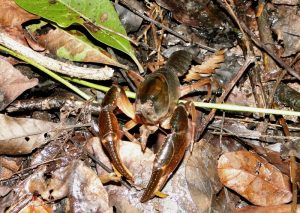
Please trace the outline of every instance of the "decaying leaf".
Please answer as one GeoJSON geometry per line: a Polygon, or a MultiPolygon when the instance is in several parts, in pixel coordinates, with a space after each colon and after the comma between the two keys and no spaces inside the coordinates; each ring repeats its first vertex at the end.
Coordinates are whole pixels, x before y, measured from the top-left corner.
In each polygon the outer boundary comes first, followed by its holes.
{"type": "Polygon", "coordinates": [[[50,213],[54,212],[43,200],[39,198],[33,197],[32,201],[25,206],[19,213],[32,213],[36,212],[41,213],[50,213]]]}
{"type": "Polygon", "coordinates": [[[0,111],[2,110],[13,101],[21,94],[26,90],[35,86],[38,84],[38,80],[36,78],[30,79],[29,80],[26,76],[22,75],[20,71],[14,68],[11,64],[6,61],[2,59],[0,59],[0,107],[0,111]]]}
{"type": "Polygon", "coordinates": [[[14,0],[0,0],[0,26],[5,27],[21,27],[21,24],[29,20],[30,20],[38,18],[38,16],[32,14],[27,12],[21,8],[17,5],[16,4],[14,0]]]}
{"type": "Polygon", "coordinates": [[[17,5],[16,4],[14,0],[0,0],[0,28],[6,32],[12,37],[25,45],[27,45],[24,36],[21,24],[27,21],[34,19],[38,19],[39,17],[30,13],[27,12],[21,8],[17,5]]]}
{"type": "Polygon", "coordinates": [[[114,4],[115,8],[118,13],[120,20],[125,29],[127,33],[132,32],[136,32],[141,25],[143,20],[144,19],[134,13],[128,9],[118,4],[114,4]]]}
{"type": "Polygon", "coordinates": [[[284,44],[284,50],[285,50],[282,56],[282,57],[286,57],[296,53],[300,51],[300,15],[296,14],[297,13],[288,12],[283,15],[272,27],[272,28],[277,35],[278,39],[278,40],[282,40],[284,44]]]}
{"type": "Polygon", "coordinates": [[[297,0],[272,0],[272,3],[276,4],[291,5],[295,5],[299,4],[299,1],[297,0]]]}
{"type": "Polygon", "coordinates": [[[164,7],[171,11],[174,18],[180,22],[190,26],[197,27],[216,27],[222,23],[225,19],[222,15],[220,11],[208,0],[183,0],[179,1],[173,0],[156,0],[157,3],[163,7],[164,7]]]}
{"type": "Polygon", "coordinates": [[[236,152],[231,152],[223,154],[218,161],[218,172],[221,182],[226,186],[234,190],[251,202],[252,204],[263,206],[278,205],[290,202],[292,198],[289,179],[286,175],[282,174],[277,168],[270,164],[264,159],[253,153],[246,151],[240,151],[236,152]]]}
{"type": "Polygon", "coordinates": [[[56,133],[54,132],[49,132],[54,130],[59,125],[56,123],[48,122],[40,120],[25,118],[15,118],[1,114],[0,115],[0,127],[1,125],[0,134],[0,154],[18,155],[31,153],[35,149],[48,142],[50,137],[56,133]]]}
{"type": "Polygon", "coordinates": [[[36,213],[34,212],[43,213],[53,213],[54,211],[50,208],[49,204],[47,204],[41,199],[37,197],[30,195],[24,195],[19,201],[19,202],[14,203],[9,209],[4,212],[8,213],[12,213],[16,212],[21,213],[36,213]]]}
{"type": "Polygon", "coordinates": [[[96,173],[92,169],[88,167],[81,161],[74,161],[72,164],[66,167],[59,169],[55,171],[52,178],[49,183],[47,187],[47,191],[49,194],[44,193],[42,198],[49,200],[53,199],[55,200],[60,199],[67,196],[69,199],[69,208],[71,212],[100,212],[107,213],[112,212],[112,208],[108,204],[108,195],[96,173]]]}
{"type": "MultiPolygon", "coordinates": [[[[120,156],[126,166],[130,171],[133,174],[135,186],[140,189],[145,188],[151,175],[152,165],[153,160],[154,162],[154,156],[153,152],[148,149],[143,153],[139,144],[122,141],[120,145],[120,156]]],[[[104,151],[98,137],[95,137],[90,139],[88,143],[91,144],[94,154],[98,159],[106,165],[110,165],[110,161],[104,151]]],[[[104,174],[108,172],[102,173],[100,169],[99,174],[104,174]]]]}
{"type": "MultiPolygon", "coordinates": [[[[211,136],[201,140],[197,143],[194,146],[192,155],[189,158],[185,169],[186,177],[187,182],[190,193],[194,202],[197,206],[199,212],[218,212],[229,213],[235,208],[235,204],[239,199],[237,196],[230,192],[225,189],[221,191],[223,186],[219,179],[217,172],[217,157],[221,154],[222,150],[220,146],[219,138],[211,136]],[[231,198],[228,200],[229,196],[231,198]]],[[[239,149],[235,141],[229,141],[223,138],[223,146],[227,149],[232,150],[239,149]]]]}
{"type": "Polygon", "coordinates": [[[184,81],[187,81],[198,80],[204,77],[212,75],[216,69],[220,67],[220,63],[224,62],[225,58],[224,54],[225,50],[221,50],[213,54],[204,60],[204,62],[200,65],[192,66],[192,67],[188,72],[188,73],[185,78],[184,81]]]}
{"type": "Polygon", "coordinates": [[[73,30],[67,31],[62,30],[53,26],[49,27],[48,31],[41,34],[36,33],[36,31],[33,32],[38,26],[48,24],[42,21],[41,24],[33,25],[28,26],[27,28],[34,36],[36,41],[41,45],[52,53],[62,58],[68,59],[72,61],[83,62],[92,62],[111,65],[127,69],[126,65],[121,64],[117,61],[111,55],[101,48],[93,44],[85,35],[78,31],[73,30]]]}
{"type": "MultiPolygon", "coordinates": [[[[2,180],[6,179],[10,177],[16,172],[18,171],[20,167],[20,163],[18,159],[15,158],[2,156],[1,158],[0,156],[0,180],[2,180]]],[[[1,193],[0,194],[1,197],[1,193]]],[[[1,192],[1,189],[0,191],[1,192]]]]}
{"type": "Polygon", "coordinates": [[[189,159],[186,166],[186,176],[190,192],[193,199],[198,208],[199,212],[205,212],[213,206],[213,197],[221,190],[222,186],[217,174],[217,161],[216,156],[219,155],[221,150],[219,146],[214,146],[209,143],[205,140],[204,139],[194,145],[192,156],[189,159]]]}
{"type": "MultiPolygon", "coordinates": [[[[290,204],[288,205],[283,205],[271,206],[265,207],[251,206],[247,206],[243,208],[239,209],[235,209],[232,213],[264,213],[268,212],[273,213],[290,213],[292,205],[290,204]]],[[[297,209],[296,213],[300,213],[300,205],[297,205],[297,209]]]]}

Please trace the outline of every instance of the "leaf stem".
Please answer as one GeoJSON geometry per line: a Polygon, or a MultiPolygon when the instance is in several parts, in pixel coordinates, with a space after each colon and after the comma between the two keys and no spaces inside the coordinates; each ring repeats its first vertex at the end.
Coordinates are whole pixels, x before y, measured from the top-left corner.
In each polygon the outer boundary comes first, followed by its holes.
{"type": "MultiPolygon", "coordinates": [[[[62,77],[65,79],[81,85],[96,89],[101,91],[106,92],[111,88],[109,87],[108,87],[100,85],[86,81],[81,79],[69,77],[65,76],[66,77],[62,77]]],[[[136,98],[136,94],[133,92],[129,91],[125,91],[127,97],[134,99],[136,98]]]]}
{"type": "MultiPolygon", "coordinates": [[[[229,104],[220,104],[212,103],[198,102],[194,102],[194,106],[201,108],[210,108],[222,110],[226,111],[239,112],[244,112],[261,113],[279,115],[281,115],[300,116],[300,112],[296,111],[290,111],[273,109],[261,108],[243,106],[239,105],[229,104]]],[[[92,88],[105,92],[106,92],[111,88],[104,86],[100,85],[83,80],[74,78],[67,77],[63,77],[67,80],[92,88]]],[[[125,91],[127,96],[134,99],[136,98],[136,94],[133,92],[129,91],[125,91]]],[[[185,102],[184,100],[180,100],[180,102],[185,102]]]]}
{"type": "MultiPolygon", "coordinates": [[[[91,97],[69,82],[69,81],[102,91],[106,92],[111,88],[104,86],[100,85],[83,80],[75,78],[67,77],[61,77],[55,73],[39,64],[23,55],[15,52],[1,45],[0,46],[0,50],[4,51],[11,55],[24,61],[39,69],[50,76],[56,80],[69,88],[86,100],[92,99],[91,97]]],[[[296,111],[290,111],[271,109],[263,108],[259,108],[243,106],[230,104],[220,104],[200,102],[194,102],[196,107],[205,108],[212,108],[226,111],[245,112],[259,113],[272,114],[281,115],[300,116],[300,112],[296,111]]],[[[136,94],[130,91],[126,91],[126,95],[130,98],[136,98],[136,94]]],[[[180,102],[184,102],[184,100],[180,100],[180,102]]]]}

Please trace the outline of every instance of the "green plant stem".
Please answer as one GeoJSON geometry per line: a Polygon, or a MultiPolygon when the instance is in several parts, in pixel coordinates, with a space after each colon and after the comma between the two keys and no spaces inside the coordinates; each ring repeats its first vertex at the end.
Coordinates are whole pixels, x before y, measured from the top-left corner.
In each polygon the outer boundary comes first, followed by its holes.
{"type": "MultiPolygon", "coordinates": [[[[69,82],[69,81],[102,91],[107,92],[110,88],[93,83],[83,80],[75,78],[67,77],[60,77],[60,76],[32,60],[5,47],[0,44],[0,50],[4,51],[11,55],[24,61],[39,69],[50,76],[56,80],[69,88],[83,98],[87,100],[91,99],[91,97],[69,82]]],[[[242,106],[229,104],[220,104],[200,102],[194,102],[196,107],[205,108],[213,108],[226,111],[245,112],[260,113],[280,115],[300,116],[300,112],[296,111],[289,111],[272,109],[260,108],[242,106]]],[[[130,91],[126,91],[126,95],[130,98],[135,98],[136,94],[130,91]]],[[[184,102],[182,99],[180,102],[184,102]]]]}
{"type": "MultiPolygon", "coordinates": [[[[67,77],[67,76],[63,78],[65,79],[81,85],[92,88],[105,92],[106,92],[111,88],[109,87],[108,87],[100,85],[83,80],[77,78],[67,77]]],[[[133,92],[129,91],[125,91],[127,97],[130,98],[134,99],[136,98],[136,94],[133,92]]]]}
{"type": "MultiPolygon", "coordinates": [[[[226,111],[241,112],[261,113],[279,115],[281,115],[300,116],[300,112],[296,111],[289,111],[273,109],[261,108],[250,107],[237,105],[229,104],[220,104],[212,103],[198,102],[194,102],[195,107],[206,108],[213,108],[226,111]]],[[[87,81],[75,78],[65,77],[64,78],[78,84],[79,84],[92,88],[105,92],[106,92],[111,88],[104,86],[99,85],[87,81]]],[[[129,91],[125,91],[127,96],[130,98],[136,98],[136,94],[132,92],[129,91]]],[[[185,102],[184,100],[180,100],[180,102],[185,102]]]]}
{"type": "Polygon", "coordinates": [[[83,98],[87,100],[91,99],[91,97],[85,93],[80,90],[80,89],[73,85],[68,81],[64,79],[55,73],[46,68],[32,60],[24,56],[9,49],[1,45],[0,46],[0,50],[4,51],[13,56],[28,63],[35,67],[39,69],[53,78],[59,82],[63,84],[72,90],[76,93],[83,98]]]}

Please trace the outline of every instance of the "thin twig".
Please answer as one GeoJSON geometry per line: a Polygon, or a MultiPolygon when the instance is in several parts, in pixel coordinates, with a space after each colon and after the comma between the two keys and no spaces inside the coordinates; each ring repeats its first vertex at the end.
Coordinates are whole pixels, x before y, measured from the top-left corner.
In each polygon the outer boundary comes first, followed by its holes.
{"type": "Polygon", "coordinates": [[[300,80],[300,75],[293,69],[289,66],[280,58],[275,55],[265,44],[261,43],[257,37],[252,33],[244,23],[241,23],[241,25],[245,32],[249,35],[252,40],[257,46],[258,47],[263,50],[270,56],[283,68],[287,70],[290,74],[299,80],[300,80]]]}
{"type": "MultiPolygon", "coordinates": [[[[18,54],[20,54],[31,60],[36,62],[44,67],[59,73],[74,77],[93,80],[106,80],[110,79],[113,75],[114,70],[111,68],[106,66],[98,69],[92,68],[81,67],[61,62],[45,56],[23,45],[9,37],[6,33],[0,32],[0,44],[18,54]]],[[[0,48],[5,51],[4,47],[0,48]]]]}
{"type": "MultiPolygon", "coordinates": [[[[145,20],[151,23],[152,23],[158,27],[167,31],[173,35],[181,39],[186,42],[192,43],[193,42],[184,36],[176,32],[168,27],[153,19],[148,17],[134,8],[129,5],[124,1],[121,0],[122,3],[131,10],[131,11],[145,20]]],[[[212,52],[216,52],[217,50],[213,48],[207,46],[199,43],[196,44],[200,47],[200,48],[205,49],[212,52]]]]}
{"type": "MultiPolygon", "coordinates": [[[[222,102],[215,103],[197,102],[193,102],[196,107],[205,108],[210,108],[223,110],[235,112],[246,112],[261,113],[272,114],[285,115],[300,116],[300,112],[296,111],[288,111],[284,110],[268,109],[264,108],[248,107],[239,105],[227,104],[219,104],[222,102]]],[[[93,83],[84,80],[72,78],[64,78],[66,79],[79,84],[92,88],[106,92],[111,88],[107,87],[93,83]]],[[[136,94],[130,91],[125,91],[127,97],[135,99],[136,98],[136,94]]],[[[244,71],[246,70],[240,70],[236,76],[235,80],[235,81],[239,80],[237,79],[236,78],[240,78],[243,73],[239,73],[244,71]]],[[[249,63],[248,66],[255,60],[252,58],[246,63],[249,63]]],[[[246,69],[245,65],[240,69],[246,69]]],[[[183,100],[179,100],[179,102],[186,102],[183,100]]],[[[231,89],[234,85],[234,83],[231,87],[231,89]]],[[[230,91],[229,89],[228,94],[230,91]]]]}
{"type": "MultiPolygon", "coordinates": [[[[103,168],[106,172],[111,173],[113,173],[113,171],[108,167],[100,161],[94,156],[88,153],[87,152],[88,157],[89,157],[103,168]]],[[[126,188],[130,190],[131,188],[129,184],[125,181],[124,180],[120,180],[121,184],[125,186],[126,188]]]]}
{"type": "Polygon", "coordinates": [[[23,173],[26,172],[27,172],[36,168],[42,165],[48,164],[53,162],[56,161],[65,159],[62,157],[58,157],[60,158],[57,158],[50,160],[34,165],[21,170],[17,172],[16,172],[9,177],[10,178],[4,179],[0,179],[0,182],[4,182],[9,180],[13,178],[14,176],[18,175],[18,176],[23,173]]]}
{"type": "MultiPolygon", "coordinates": [[[[227,121],[231,121],[247,123],[260,124],[264,122],[262,121],[257,121],[253,119],[249,118],[243,119],[245,118],[241,119],[243,118],[237,118],[225,117],[224,120],[227,121]]],[[[283,127],[280,125],[271,123],[267,123],[268,127],[273,129],[277,129],[283,127]]],[[[300,127],[298,127],[288,126],[290,130],[296,131],[300,131],[300,127]]],[[[215,116],[216,119],[222,120],[223,118],[223,116],[215,116]]]]}
{"type": "MultiPolygon", "coordinates": [[[[297,173],[296,175],[297,168],[297,164],[295,154],[297,151],[296,152],[295,148],[290,148],[290,154],[291,152],[290,159],[290,180],[292,184],[292,200],[291,213],[296,213],[297,209],[297,173]]],[[[278,122],[282,125],[285,136],[290,137],[290,132],[287,124],[284,118],[281,117],[278,122]]],[[[289,138],[287,142],[289,143],[293,142],[289,138]]]]}
{"type": "MultiPolygon", "coordinates": [[[[218,98],[217,103],[221,103],[224,102],[225,99],[234,86],[244,73],[247,69],[255,60],[255,58],[251,56],[247,56],[249,57],[246,57],[246,60],[243,66],[240,68],[238,72],[234,77],[227,85],[224,91],[220,97],[218,98]]],[[[213,119],[217,109],[212,109],[208,115],[206,116],[205,120],[201,125],[198,131],[199,131],[199,137],[201,136],[207,126],[212,120],[213,119]]]]}
{"type": "MultiPolygon", "coordinates": [[[[277,140],[287,140],[285,141],[292,140],[299,140],[300,138],[300,137],[294,136],[296,137],[290,136],[278,136],[262,134],[258,136],[257,136],[250,134],[249,135],[245,134],[239,134],[235,132],[233,132],[225,128],[223,128],[223,132],[212,132],[210,133],[216,135],[229,136],[233,136],[241,138],[255,140],[259,140],[268,143],[268,141],[264,140],[262,140],[262,138],[265,139],[267,138],[277,140]]],[[[209,126],[208,128],[212,130],[217,130],[221,131],[222,129],[221,127],[209,126]]]]}

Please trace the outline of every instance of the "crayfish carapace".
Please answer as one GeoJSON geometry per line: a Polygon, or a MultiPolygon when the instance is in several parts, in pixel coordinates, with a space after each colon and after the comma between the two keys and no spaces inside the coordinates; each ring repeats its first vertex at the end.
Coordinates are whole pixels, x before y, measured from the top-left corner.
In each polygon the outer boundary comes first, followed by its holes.
{"type": "MultiPolygon", "coordinates": [[[[181,50],[176,52],[171,55],[165,66],[150,74],[138,85],[137,97],[134,106],[128,100],[123,89],[117,86],[113,86],[106,95],[102,103],[102,109],[99,116],[100,139],[110,158],[115,169],[127,179],[133,180],[132,175],[120,159],[118,146],[120,141],[120,131],[117,119],[113,112],[116,107],[117,107],[133,120],[126,124],[123,130],[126,136],[133,140],[134,139],[127,130],[138,124],[143,124],[140,128],[142,148],[144,149],[149,135],[155,132],[160,126],[171,131],[167,136],[164,142],[156,155],[153,165],[152,175],[141,199],[141,202],[145,202],[154,197],[162,188],[169,177],[181,161],[187,148],[191,141],[189,139],[188,116],[190,111],[193,119],[195,111],[189,102],[185,104],[178,104],[179,98],[188,93],[206,84],[211,82],[205,81],[198,82],[193,85],[181,86],[178,77],[183,75],[188,69],[193,58],[189,52],[181,50]]],[[[194,136],[194,127],[191,136],[193,142],[194,136]]]]}

